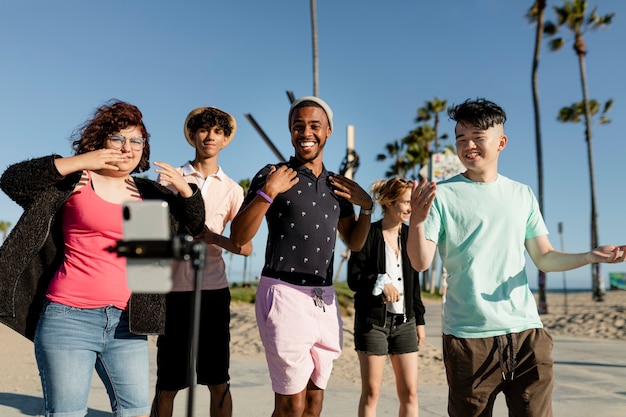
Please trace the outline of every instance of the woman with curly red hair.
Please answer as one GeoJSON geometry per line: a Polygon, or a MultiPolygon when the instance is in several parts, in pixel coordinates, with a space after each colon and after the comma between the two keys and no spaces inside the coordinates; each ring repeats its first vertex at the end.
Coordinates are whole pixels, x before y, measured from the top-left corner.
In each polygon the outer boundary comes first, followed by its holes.
{"type": "Polygon", "coordinates": [[[162,311],[161,296],[132,294],[127,284],[125,259],[108,250],[122,239],[122,203],[150,199],[166,200],[170,207],[171,233],[199,234],[203,230],[204,206],[201,194],[167,163],[158,162],[156,171],[173,185],[177,194],[151,180],[132,176],[149,168],[149,136],[138,107],[115,99],[98,108],[93,117],[73,134],[74,156],[51,155],[11,165],[0,178],[0,185],[5,193],[24,208],[24,213],[0,250],[0,321],[34,341],[36,358],[41,379],[46,415],[81,416],[86,414],[90,384],[94,368],[106,387],[114,415],[145,416],[149,415],[149,359],[146,333],[161,327],[162,311]]]}

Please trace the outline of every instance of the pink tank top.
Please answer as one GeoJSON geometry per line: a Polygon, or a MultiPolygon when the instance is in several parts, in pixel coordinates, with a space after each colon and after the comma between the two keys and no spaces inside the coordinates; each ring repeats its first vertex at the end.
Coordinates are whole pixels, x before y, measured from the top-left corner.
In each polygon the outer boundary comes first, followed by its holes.
{"type": "Polygon", "coordinates": [[[115,245],[117,241],[123,238],[121,205],[105,201],[92,189],[91,174],[88,172],[89,182],[70,196],[63,206],[62,213],[63,233],[65,245],[64,261],[54,276],[48,288],[47,300],[79,308],[97,308],[111,305],[126,310],[131,292],[126,282],[126,259],[105,249],[115,245]]]}

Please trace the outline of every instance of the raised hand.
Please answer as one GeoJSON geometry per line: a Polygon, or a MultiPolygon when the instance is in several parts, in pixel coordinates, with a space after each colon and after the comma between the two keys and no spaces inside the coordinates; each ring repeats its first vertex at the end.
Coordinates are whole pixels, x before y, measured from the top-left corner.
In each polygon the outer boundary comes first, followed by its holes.
{"type": "Polygon", "coordinates": [[[122,151],[114,149],[97,149],[99,150],[92,151],[69,157],[55,159],[55,165],[60,173],[64,176],[74,172],[85,170],[96,171],[104,169],[118,171],[119,167],[116,165],[124,159],[122,151]]]}
{"type": "Polygon", "coordinates": [[[193,191],[189,185],[185,180],[181,174],[173,167],[167,163],[163,162],[154,162],[154,166],[155,165],[160,168],[155,170],[159,175],[162,180],[166,181],[174,187],[178,191],[180,195],[186,198],[191,197],[193,191]]]}
{"type": "Polygon", "coordinates": [[[411,215],[412,223],[416,222],[421,223],[425,221],[428,216],[431,207],[434,201],[436,194],[436,184],[423,179],[420,181],[414,181],[411,196],[411,215]]]}

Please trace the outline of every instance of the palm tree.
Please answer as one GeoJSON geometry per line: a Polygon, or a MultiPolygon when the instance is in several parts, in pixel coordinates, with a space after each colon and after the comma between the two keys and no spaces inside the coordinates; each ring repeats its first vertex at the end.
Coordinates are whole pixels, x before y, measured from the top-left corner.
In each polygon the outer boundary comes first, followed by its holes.
{"type": "Polygon", "coordinates": [[[407,169],[405,161],[406,145],[401,141],[395,140],[386,144],[385,147],[387,153],[381,153],[377,155],[376,160],[381,162],[389,158],[394,161],[392,164],[384,175],[388,178],[395,176],[406,176],[407,169]]]}
{"type": "Polygon", "coordinates": [[[2,241],[3,243],[6,238],[7,233],[10,229],[11,223],[6,221],[0,221],[0,232],[2,232],[2,241]]]}
{"type": "MultiPolygon", "coordinates": [[[[529,10],[526,16],[528,20],[536,25],[535,42],[531,78],[535,127],[538,180],[538,201],[540,210],[545,218],[545,211],[543,193],[543,168],[542,149],[540,115],[538,85],[538,74],[539,60],[541,48],[541,41],[543,37],[545,16],[546,0],[537,0],[529,10]]],[[[538,270],[538,310],[540,314],[544,314],[548,313],[548,306],[546,292],[547,276],[544,271],[538,270]]]]}
{"type": "Polygon", "coordinates": [[[440,137],[438,136],[439,118],[439,113],[446,111],[447,104],[447,100],[441,100],[436,97],[431,101],[426,101],[424,107],[418,109],[418,114],[416,118],[416,123],[424,123],[425,128],[427,126],[433,129],[425,137],[430,140],[426,142],[426,147],[428,155],[429,169],[428,179],[433,180],[433,165],[432,161],[433,153],[431,146],[432,142],[434,142],[434,153],[439,152],[439,139],[447,139],[447,134],[445,134],[440,137]],[[432,127],[426,123],[432,119],[433,121],[432,127]]]}
{"type": "MultiPolygon", "coordinates": [[[[547,35],[555,37],[550,41],[549,46],[552,51],[559,51],[566,42],[564,38],[556,36],[560,27],[566,27],[574,36],[573,48],[578,58],[581,85],[582,89],[585,125],[585,132],[587,147],[591,197],[591,249],[598,246],[598,235],[596,197],[592,145],[591,112],[589,105],[585,61],[587,49],[583,36],[587,31],[594,31],[600,28],[608,27],[611,23],[614,13],[610,13],[603,16],[597,15],[597,7],[593,8],[591,12],[587,13],[588,4],[587,0],[565,0],[562,7],[554,7],[557,17],[557,23],[547,22],[543,28],[547,35]]],[[[599,263],[591,265],[592,273],[592,287],[593,299],[597,301],[604,301],[604,293],[600,284],[601,280],[599,263]]]]}
{"type": "MultiPolygon", "coordinates": [[[[426,142],[426,150],[428,169],[428,180],[432,182],[434,178],[433,171],[434,162],[433,155],[439,152],[439,140],[447,139],[448,135],[444,134],[440,137],[438,134],[439,120],[439,113],[446,111],[447,105],[447,100],[441,100],[436,97],[431,101],[426,101],[424,107],[419,108],[417,112],[416,123],[423,123],[422,127],[421,136],[426,142]],[[434,142],[434,151],[431,147],[434,142]],[[432,125],[428,124],[432,119],[432,125]]],[[[437,278],[437,256],[433,260],[430,270],[424,271],[423,276],[423,281],[425,289],[430,290],[431,293],[435,293],[436,287],[435,282],[437,278]]]]}
{"type": "Polygon", "coordinates": [[[251,181],[249,178],[247,178],[239,181],[239,185],[243,188],[244,195],[246,195],[247,194],[250,187],[251,181]]]}
{"type": "Polygon", "coordinates": [[[448,138],[447,134],[439,136],[437,131],[439,123],[439,113],[446,110],[447,100],[439,100],[436,96],[433,101],[426,101],[424,107],[418,109],[415,121],[422,124],[408,133],[408,135],[400,140],[395,140],[385,145],[387,153],[377,154],[376,161],[385,161],[388,157],[393,161],[388,171],[385,173],[386,177],[400,176],[418,180],[420,168],[428,163],[431,157],[431,144],[435,142],[435,151],[438,151],[439,145],[439,141],[448,138]],[[433,125],[428,124],[432,119],[433,125]]]}
{"type": "MultiPolygon", "coordinates": [[[[570,122],[579,123],[584,116],[586,111],[585,104],[582,102],[577,102],[568,107],[564,107],[560,109],[557,119],[562,122],[570,122]]],[[[601,113],[600,110],[601,105],[596,99],[590,99],[587,103],[591,118],[592,118],[598,115],[597,122],[599,124],[608,124],[612,120],[608,117],[608,113],[612,107],[613,103],[613,99],[607,100],[602,107],[601,113]]]]}
{"type": "MultiPolygon", "coordinates": [[[[419,125],[400,141],[396,140],[385,145],[387,153],[377,154],[377,161],[383,161],[389,158],[394,161],[386,173],[386,177],[400,176],[413,179],[419,179],[422,166],[428,166],[428,179],[433,180],[433,154],[439,152],[439,141],[449,138],[447,134],[439,135],[438,131],[439,123],[439,113],[446,111],[447,100],[441,100],[436,97],[431,101],[426,101],[423,107],[418,108],[415,120],[419,125]]],[[[436,291],[435,284],[436,275],[425,271],[423,277],[423,288],[432,292],[436,291]]],[[[436,271],[436,261],[433,261],[432,271],[436,271]]]]}

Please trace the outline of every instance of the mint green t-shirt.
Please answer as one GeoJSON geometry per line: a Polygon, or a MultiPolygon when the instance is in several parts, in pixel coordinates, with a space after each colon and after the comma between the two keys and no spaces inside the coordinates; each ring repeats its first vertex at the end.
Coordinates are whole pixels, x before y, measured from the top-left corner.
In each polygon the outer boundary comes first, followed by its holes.
{"type": "Polygon", "coordinates": [[[445,268],[448,274],[446,300],[444,307],[443,333],[462,338],[480,338],[518,332],[528,329],[543,327],[533,295],[530,290],[525,269],[525,240],[548,234],[536,199],[530,187],[500,175],[496,181],[489,183],[473,182],[460,174],[437,184],[437,195],[424,226],[426,239],[436,242],[445,268]]]}

